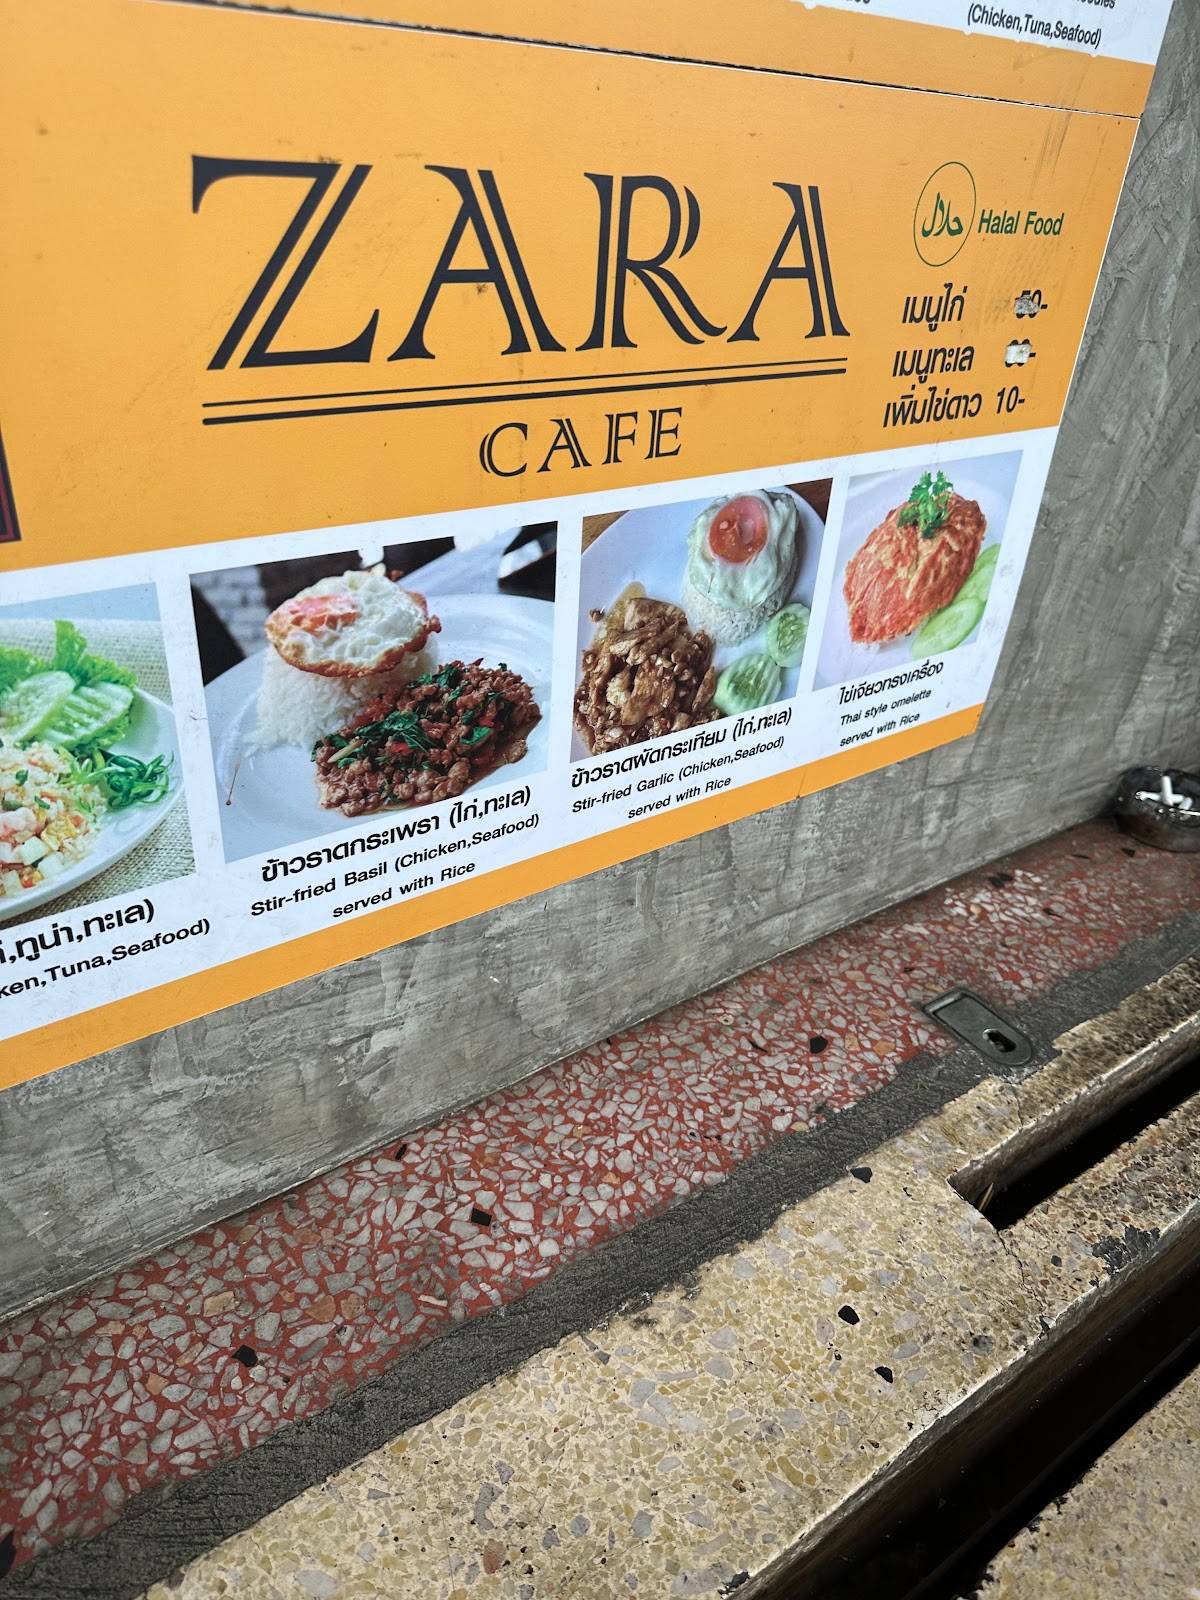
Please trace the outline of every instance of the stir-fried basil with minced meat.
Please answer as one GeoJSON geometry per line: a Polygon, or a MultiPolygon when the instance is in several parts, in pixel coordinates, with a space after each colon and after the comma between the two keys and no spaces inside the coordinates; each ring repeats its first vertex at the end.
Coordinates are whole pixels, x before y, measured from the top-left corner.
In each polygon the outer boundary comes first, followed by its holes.
{"type": "Polygon", "coordinates": [[[541,717],[529,685],[503,663],[496,668],[455,661],[388,692],[368,705],[342,729],[317,742],[313,749],[321,805],[354,816],[395,805],[428,803],[455,796],[502,762],[516,761],[525,754],[527,732],[541,717]]]}

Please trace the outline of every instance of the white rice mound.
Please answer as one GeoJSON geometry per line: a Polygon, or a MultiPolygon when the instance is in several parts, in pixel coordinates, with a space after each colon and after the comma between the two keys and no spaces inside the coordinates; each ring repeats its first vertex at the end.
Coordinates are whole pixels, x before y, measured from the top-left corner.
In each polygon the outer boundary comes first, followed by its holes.
{"type": "Polygon", "coordinates": [[[307,754],[317,740],[341,727],[361,708],[386,690],[399,686],[433,669],[433,652],[423,651],[405,658],[399,666],[388,671],[352,677],[333,677],[302,670],[289,664],[269,645],[264,658],[262,681],[257,698],[255,723],[244,742],[248,755],[282,746],[301,746],[307,754]]]}
{"type": "Polygon", "coordinates": [[[682,587],[681,601],[693,629],[702,629],[719,645],[737,645],[749,638],[787,603],[794,581],[794,567],[784,578],[770,596],[756,605],[744,607],[730,607],[700,592],[691,581],[690,573],[685,569],[682,587]]]}

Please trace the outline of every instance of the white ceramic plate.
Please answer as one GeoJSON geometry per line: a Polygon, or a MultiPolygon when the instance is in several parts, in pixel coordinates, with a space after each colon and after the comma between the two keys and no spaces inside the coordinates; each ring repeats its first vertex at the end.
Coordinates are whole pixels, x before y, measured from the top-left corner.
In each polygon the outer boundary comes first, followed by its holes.
{"type": "MultiPolygon", "coordinates": [[[[822,637],[815,687],[826,687],[912,664],[912,634],[881,644],[853,643],[850,638],[848,613],[843,590],[846,566],[870,534],[907,495],[920,470],[875,474],[853,483],[846,499],[837,567],[822,637]]],[[[978,503],[987,521],[983,549],[1001,542],[1014,480],[1013,455],[1004,455],[967,463],[947,463],[943,466],[957,493],[978,503]]],[[[953,653],[964,650],[978,638],[982,621],[953,653]]]]}
{"type": "MultiPolygon", "coordinates": [[[[680,603],[688,552],[688,533],[696,518],[713,500],[714,496],[702,500],[630,510],[613,522],[584,552],[581,565],[576,680],[578,684],[581,655],[597,631],[588,614],[591,609],[606,609],[630,582],[640,581],[649,597],[680,603]]],[[[788,602],[801,601],[811,609],[824,524],[809,503],[788,489],[800,510],[800,565],[788,602]]],[[[766,625],[737,646],[716,646],[713,662],[719,671],[738,657],[764,648],[766,625]]],[[[785,669],[779,701],[792,697],[796,690],[800,667],[785,669]]],[[[572,732],[571,758],[576,761],[589,754],[576,731],[572,732]]]]}
{"type": "MultiPolygon", "coordinates": [[[[319,806],[313,764],[309,751],[290,745],[245,755],[246,737],[253,728],[264,655],[249,657],[207,685],[206,696],[226,859],[231,861],[276,850],[370,821],[369,817],[351,818],[319,806]]],[[[505,664],[529,682],[542,715],[529,736],[527,753],[519,762],[498,767],[472,787],[481,789],[544,770],[548,754],[553,621],[552,602],[502,595],[438,595],[429,595],[430,607],[441,619],[442,631],[430,640],[438,661],[483,659],[485,665],[505,664]]]]}
{"type": "Polygon", "coordinates": [[[146,838],[160,824],[182,796],[175,720],[171,708],[155,697],[136,689],[129,734],[112,749],[147,761],[161,753],[171,758],[172,781],[168,793],[153,805],[139,805],[105,815],[89,852],[70,868],[51,880],[15,895],[0,897],[0,922],[29,911],[73,891],[118,862],[146,838]]]}

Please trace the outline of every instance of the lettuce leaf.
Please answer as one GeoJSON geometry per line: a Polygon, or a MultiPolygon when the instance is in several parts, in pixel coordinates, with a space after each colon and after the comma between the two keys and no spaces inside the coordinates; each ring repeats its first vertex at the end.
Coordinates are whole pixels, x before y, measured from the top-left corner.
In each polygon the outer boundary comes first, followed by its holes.
{"type": "Polygon", "coordinates": [[[46,671],[48,666],[45,661],[25,650],[15,647],[0,647],[0,695],[34,673],[46,671]]]}
{"type": "MultiPolygon", "coordinates": [[[[110,682],[136,688],[136,676],[131,670],[105,658],[90,653],[85,638],[71,622],[58,619],[55,623],[55,650],[51,665],[52,669],[69,673],[80,686],[100,682],[110,682]]],[[[44,667],[44,663],[38,662],[38,671],[44,667]]]]}
{"type": "MultiPolygon", "coordinates": [[[[34,675],[55,671],[67,673],[79,687],[105,682],[136,688],[137,682],[135,673],[113,661],[90,652],[84,635],[70,621],[56,620],[55,625],[55,643],[53,655],[49,661],[27,650],[17,647],[0,647],[0,696],[34,675]]],[[[106,732],[110,741],[121,737],[128,729],[130,714],[126,714],[120,726],[106,732]]]]}

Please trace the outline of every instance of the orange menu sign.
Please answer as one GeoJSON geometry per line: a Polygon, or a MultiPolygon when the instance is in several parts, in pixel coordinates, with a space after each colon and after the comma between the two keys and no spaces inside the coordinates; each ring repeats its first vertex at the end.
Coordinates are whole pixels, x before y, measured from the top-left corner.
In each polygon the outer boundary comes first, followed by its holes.
{"type": "Polygon", "coordinates": [[[649,60],[172,5],[53,0],[15,15],[13,56],[26,64],[7,106],[11,220],[0,270],[8,330],[0,411],[24,541],[0,548],[0,567],[103,556],[388,515],[414,514],[653,481],[1058,420],[1136,124],[1131,120],[649,60]],[[996,408],[1013,299],[1033,287],[1051,304],[1016,413],[996,408]],[[898,348],[927,337],[976,351],[970,372],[939,362],[933,403],[897,413],[908,386],[898,348]],[[637,412],[635,440],[610,439],[610,416],[637,412]],[[668,398],[682,410],[676,429],[654,420],[668,398]]]}
{"type": "Polygon", "coordinates": [[[840,78],[833,53],[852,39],[905,39],[936,24],[780,3],[746,15],[744,66],[707,64],[731,26],[725,8],[699,7],[688,49],[674,9],[521,12],[553,45],[502,36],[465,5],[388,5],[358,20],[142,0],[4,7],[6,52],[24,65],[3,106],[5,231],[0,260],[0,924],[0,1083],[12,1081],[940,743],[974,728],[1002,642],[1137,120],[1072,110],[1084,59],[1093,85],[1115,83],[1134,57],[1024,54],[1026,90],[1057,62],[1060,106],[840,78]],[[825,40],[824,76],[793,71],[798,39],[825,40]]]}
{"type": "MultiPolygon", "coordinates": [[[[430,0],[324,0],[315,12],[399,27],[450,29],[469,34],[745,66],[825,77],[1128,115],[1142,111],[1170,8],[1170,0],[1040,0],[1034,9],[960,0],[715,0],[605,0],[430,0]]],[[[274,10],[294,10],[267,0],[274,10]]]]}

